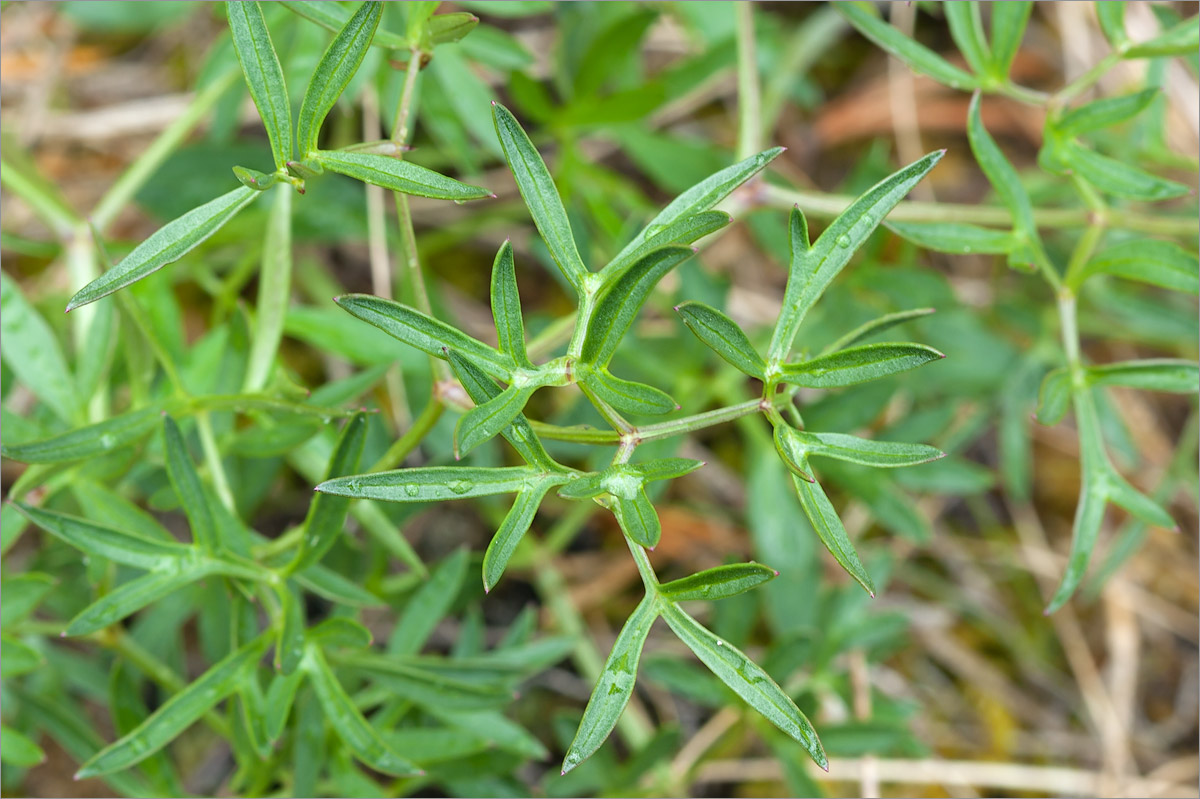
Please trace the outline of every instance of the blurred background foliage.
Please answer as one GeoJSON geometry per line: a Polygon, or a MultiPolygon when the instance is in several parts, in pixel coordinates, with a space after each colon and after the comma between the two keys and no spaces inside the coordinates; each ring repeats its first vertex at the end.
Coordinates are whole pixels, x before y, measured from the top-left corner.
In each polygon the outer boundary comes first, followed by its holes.
{"type": "MultiPolygon", "coordinates": [[[[4,508],[4,623],[46,666],[5,681],[5,795],[98,795],[178,788],[194,793],[381,795],[828,795],[980,793],[1194,795],[1197,778],[1197,423],[1194,397],[1117,390],[1098,410],[1120,470],[1171,509],[1184,534],[1150,529],[1113,510],[1081,596],[1053,618],[1041,612],[1062,570],[1079,486],[1078,443],[1070,426],[1042,427],[1031,420],[1041,377],[1056,364],[1057,332],[1049,289],[993,256],[931,254],[880,229],[810,316],[801,346],[814,353],[856,324],[893,311],[932,306],[938,313],[907,323],[911,336],[950,356],[918,372],[808,399],[808,426],[937,445],[950,456],[920,467],[884,473],[831,461],[821,474],[880,591],[871,601],[819,547],[763,425],[755,417],[647,449],[709,462],[656,498],[664,533],[652,560],[664,580],[732,560],[758,559],[781,572],[763,589],[712,605],[705,623],[765,667],[811,717],[831,758],[831,774],[816,774],[800,749],[736,699],[661,627],[651,633],[628,717],[597,755],[563,778],[557,769],[590,692],[587,661],[604,656],[641,590],[612,517],[549,497],[532,528],[535,541],[486,599],[474,575],[505,506],[486,500],[430,506],[378,505],[454,601],[429,603],[425,577],[399,547],[354,525],[324,563],[385,603],[358,616],[384,641],[398,621],[424,614],[426,652],[471,665],[489,656],[520,698],[488,707],[489,723],[439,717],[437,705],[414,697],[373,718],[429,775],[392,782],[354,766],[301,697],[296,711],[317,742],[297,736],[251,767],[200,727],[174,745],[170,763],[155,760],[115,781],[69,781],[77,763],[115,733],[112,696],[154,707],[166,694],[109,650],[48,637],[90,600],[89,563],[4,508]],[[9,767],[19,734],[43,748],[45,761],[9,767]]],[[[489,101],[501,100],[519,116],[551,166],[586,262],[604,262],[671,196],[738,158],[738,52],[732,3],[455,2],[439,9],[475,12],[482,22],[462,42],[439,46],[420,74],[413,150],[405,158],[497,192],[498,199],[462,206],[413,199],[417,242],[436,313],[485,341],[494,336],[486,303],[492,253],[511,236],[531,340],[573,307],[510,179],[492,128],[489,101]]],[[[163,223],[229,189],[231,163],[270,171],[271,154],[234,59],[221,5],[204,3],[6,2],[0,12],[4,156],[46,175],[75,209],[91,209],[120,172],[207,87],[215,98],[200,124],[163,163],[109,228],[114,261],[163,223]]],[[[968,97],[914,74],[866,41],[827,3],[758,5],[753,13],[764,142],[788,147],[765,179],[815,201],[855,194],[934,147],[950,151],[913,199],[966,206],[995,201],[965,142],[968,97]]],[[[363,463],[373,463],[411,423],[434,379],[426,358],[336,309],[331,295],[374,290],[368,233],[372,202],[360,183],[329,173],[294,204],[295,277],[282,354],[289,378],[276,391],[352,398],[372,410],[363,463]]],[[[786,204],[759,182],[729,198],[736,223],[660,286],[619,355],[631,377],[667,390],[689,414],[751,398],[745,378],[715,358],[669,311],[685,299],[722,308],[761,342],[775,319],[786,273],[786,204]]],[[[252,206],[182,261],[133,286],[153,332],[195,394],[238,391],[268,206],[252,206]]],[[[279,428],[212,416],[240,518],[268,538],[302,520],[335,434],[319,421],[279,428]]],[[[4,269],[74,365],[98,356],[112,365],[115,407],[138,399],[121,386],[149,356],[125,329],[98,351],[72,339],[61,308],[73,289],[62,240],[7,191],[0,232],[4,269]]],[[[1099,84],[1100,95],[1163,86],[1152,113],[1104,134],[1100,148],[1197,187],[1196,57],[1122,64],[1099,84]]],[[[1079,317],[1086,355],[1099,362],[1161,356],[1197,358],[1196,298],[1134,283],[1089,283],[1079,317]]],[[[130,639],[184,675],[229,651],[222,624],[238,603],[216,582],[176,593],[128,625],[130,639]]],[[[1012,71],[1028,87],[1053,89],[1085,71],[1108,52],[1091,3],[1038,3],[1012,71]]],[[[178,531],[182,522],[152,438],[146,447],[94,459],[44,489],[66,511],[115,494],[178,531]]],[[[405,74],[388,50],[374,47],[327,125],[327,147],[386,137],[405,74]]],[[[1006,98],[988,98],[984,121],[1021,172],[1037,208],[1077,207],[1064,185],[1036,171],[1042,112],[1006,98]]],[[[276,3],[263,7],[292,93],[300,92],[331,33],[276,3]]],[[[10,370],[3,353],[3,433],[6,446],[65,429],[10,370]]],[[[892,4],[884,15],[956,64],[960,62],[937,4],[892,4]]],[[[554,424],[599,423],[573,392],[539,392],[527,413],[554,424]]],[[[1196,5],[1130,3],[1127,24],[1143,38],[1196,5]]],[[[445,414],[408,464],[449,463],[455,414],[445,414]]],[[[612,452],[547,441],[552,456],[601,469],[612,452]]],[[[1046,246],[1064,262],[1079,227],[1049,230],[1046,246]]],[[[1154,208],[1171,217],[1196,217],[1194,194],[1154,208]]],[[[477,464],[499,465],[508,453],[494,440],[471,456],[477,464]]],[[[388,4],[381,28],[404,31],[404,4],[388,4]]],[[[5,494],[25,467],[3,462],[5,494]]],[[[311,616],[347,612],[328,601],[311,616]]],[[[389,223],[387,251],[402,249],[389,223]]],[[[830,215],[809,211],[818,231],[830,215]]]]}

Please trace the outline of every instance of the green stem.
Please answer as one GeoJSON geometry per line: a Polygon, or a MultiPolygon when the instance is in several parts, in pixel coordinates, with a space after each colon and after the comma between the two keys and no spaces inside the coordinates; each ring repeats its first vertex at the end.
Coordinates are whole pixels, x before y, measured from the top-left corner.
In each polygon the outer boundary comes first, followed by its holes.
{"type": "Polygon", "coordinates": [[[631,552],[647,592],[652,594],[657,592],[659,582],[644,548],[634,542],[626,536],[626,542],[631,552]]]}
{"type": "MultiPolygon", "coordinates": [[[[667,438],[707,428],[760,412],[763,408],[762,400],[757,399],[684,417],[669,421],[630,429],[626,435],[632,435],[640,443],[667,438]]],[[[624,435],[616,431],[601,430],[585,426],[563,427],[530,420],[535,432],[540,438],[575,443],[601,445],[619,445],[624,435]]],[[[789,406],[792,394],[785,392],[774,396],[771,403],[774,408],[789,406]]]]}
{"type": "Polygon", "coordinates": [[[264,240],[258,292],[258,302],[252,346],[243,387],[243,392],[256,392],[264,387],[277,357],[290,298],[292,263],[292,201],[293,187],[283,184],[274,189],[275,199],[269,214],[264,240]]]}
{"type": "Polygon", "coordinates": [[[620,435],[617,441],[634,430],[633,426],[614,408],[602,399],[597,396],[585,385],[581,383],[577,385],[600,414],[620,435]]]}
{"type": "Polygon", "coordinates": [[[197,427],[206,462],[208,466],[213,483],[214,489],[219,499],[225,507],[236,515],[236,507],[233,496],[223,464],[220,451],[216,443],[209,413],[204,412],[197,415],[197,427]]]}
{"type": "Polygon", "coordinates": [[[120,212],[171,153],[175,151],[195,126],[237,79],[241,74],[236,60],[231,59],[230,66],[202,91],[197,94],[182,114],[167,127],[116,181],[101,199],[92,212],[91,219],[96,228],[102,232],[106,230],[120,212]]]}
{"type": "Polygon", "coordinates": [[[1121,61],[1125,52],[1129,45],[1125,44],[1119,47],[1094,65],[1084,73],[1049,97],[1049,105],[1051,109],[1060,108],[1066,105],[1078,95],[1085,91],[1121,61]]]}
{"type": "Polygon", "coordinates": [[[739,123],[737,158],[741,160],[761,151],[762,131],[761,97],[758,74],[753,11],[753,3],[748,1],[734,4],[737,50],[738,113],[739,123]]]}
{"type": "MultiPolygon", "coordinates": [[[[1010,212],[1003,207],[907,201],[898,204],[888,215],[889,221],[906,222],[956,222],[1003,228],[1012,226],[1013,220],[1010,212]]],[[[767,205],[789,209],[796,204],[811,218],[832,219],[841,213],[855,199],[848,196],[785,188],[769,184],[763,186],[767,205]]],[[[1156,235],[1194,237],[1200,228],[1195,216],[1128,213],[1122,213],[1111,221],[1114,228],[1156,235]]],[[[1092,224],[1092,214],[1087,208],[1073,209],[1035,209],[1034,219],[1039,228],[1082,228],[1092,224]]]]}
{"type": "Polygon", "coordinates": [[[385,471],[397,468],[404,460],[419,444],[430,431],[444,412],[445,406],[436,398],[430,398],[424,409],[406,432],[390,446],[369,470],[369,472],[385,471]]]}

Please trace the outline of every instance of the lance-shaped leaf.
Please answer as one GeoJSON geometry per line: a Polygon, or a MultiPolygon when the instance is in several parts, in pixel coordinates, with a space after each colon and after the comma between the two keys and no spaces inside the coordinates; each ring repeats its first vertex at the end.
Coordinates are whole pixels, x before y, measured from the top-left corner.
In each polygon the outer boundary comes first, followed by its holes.
{"type": "Polygon", "coordinates": [[[657,546],[661,536],[661,523],[655,509],[646,494],[643,487],[639,484],[636,489],[615,494],[612,504],[612,509],[620,526],[627,536],[635,543],[652,550],[657,546]]]}
{"type": "Polygon", "coordinates": [[[77,394],[77,387],[57,338],[45,319],[25,297],[17,283],[6,273],[0,272],[0,354],[7,369],[64,422],[72,423],[79,419],[81,401],[77,394]]]}
{"type": "Polygon", "coordinates": [[[845,349],[807,361],[783,365],[780,378],[782,382],[812,388],[828,388],[846,386],[877,379],[918,367],[928,362],[945,358],[944,354],[924,345],[912,343],[889,343],[866,345],[845,349]]]}
{"type": "Polygon", "coordinates": [[[87,519],[39,508],[17,501],[14,506],[33,523],[72,546],[86,553],[110,559],[116,562],[144,569],[154,569],[168,566],[193,552],[192,548],[181,544],[149,538],[97,524],[87,519]]]}
{"type": "MultiPolygon", "coordinates": [[[[320,561],[342,532],[351,501],[347,498],[323,493],[314,497],[304,524],[304,533],[294,560],[287,568],[288,573],[299,572],[320,561]]],[[[354,473],[358,470],[366,437],[366,418],[364,414],[358,414],[345,425],[330,461],[326,476],[331,479],[354,473]]]]}
{"type": "Polygon", "coordinates": [[[741,594],[778,576],[775,570],[758,563],[725,564],[659,586],[659,593],[666,599],[673,602],[697,600],[716,600],[741,594]]]}
{"type": "Polygon", "coordinates": [[[275,586],[281,610],[282,622],[275,646],[274,667],[280,674],[287,676],[296,672],[305,655],[305,644],[306,614],[302,598],[294,586],[285,582],[275,586]]]}
{"type": "Polygon", "coordinates": [[[1125,58],[1135,58],[1183,55],[1195,55],[1200,39],[1200,17],[1193,16],[1176,24],[1152,39],[1136,44],[1123,53],[1125,58]]]}
{"type": "MultiPolygon", "coordinates": [[[[546,452],[527,419],[519,413],[501,433],[530,465],[546,468],[558,468],[546,452]]],[[[500,394],[500,389],[492,380],[477,367],[455,352],[451,350],[448,354],[448,360],[454,372],[470,398],[477,404],[486,403],[500,394]]]]}
{"type": "Polygon", "coordinates": [[[881,19],[869,3],[843,2],[834,6],[857,30],[877,45],[899,58],[916,71],[953,88],[970,90],[978,85],[974,77],[960,68],[956,67],[928,48],[918,43],[881,19]]]}
{"type": "Polygon", "coordinates": [[[122,260],[75,294],[68,303],[66,310],[70,311],[113,293],[147,276],[182,257],[212,235],[248,204],[260,195],[259,191],[242,186],[192,210],[161,228],[140,244],[122,260]]]}
{"type": "Polygon", "coordinates": [[[611,359],[620,341],[629,328],[654,287],[671,269],[693,254],[691,248],[672,246],[652,251],[641,258],[611,282],[606,281],[590,319],[581,350],[582,360],[599,367],[606,366],[611,359]]]}
{"type": "Polygon", "coordinates": [[[945,457],[945,453],[931,446],[901,442],[878,441],[840,433],[813,433],[795,430],[781,425],[803,457],[822,456],[879,468],[891,468],[922,464],[945,457]]]}
{"type": "Polygon", "coordinates": [[[976,92],[969,107],[967,128],[969,144],[977,162],[998,195],[1013,217],[1013,234],[1016,242],[1009,251],[1009,266],[1028,268],[1033,264],[1040,244],[1033,216],[1032,205],[1015,169],[1005,157],[983,125],[981,117],[981,95],[976,92]]]}
{"type": "Polygon", "coordinates": [[[338,680],[318,647],[310,644],[304,666],[326,717],[337,734],[356,758],[371,768],[386,774],[397,776],[407,776],[425,773],[396,752],[364,717],[338,680]]]}
{"type": "Polygon", "coordinates": [[[0,446],[0,452],[5,457],[26,463],[57,463],[90,458],[110,452],[139,440],[152,430],[160,416],[160,411],[152,408],[144,408],[121,414],[104,421],[82,427],[45,439],[13,445],[0,446]]]}
{"type": "MultiPolygon", "coordinates": [[[[803,509],[819,538],[840,565],[874,598],[875,592],[873,583],[864,568],[848,535],[839,517],[821,486],[815,480],[810,482],[794,476],[793,480],[803,509]]],[[[798,463],[802,469],[809,472],[806,461],[802,460],[798,463]]]]}
{"type": "Polygon", "coordinates": [[[1061,150],[1061,156],[1066,167],[1103,192],[1122,198],[1143,201],[1159,201],[1189,194],[1190,189],[1185,185],[1156,176],[1126,162],[1108,157],[1095,152],[1076,142],[1070,142],[1061,150]]]}
{"type": "Polygon", "coordinates": [[[42,763],[46,758],[44,751],[31,739],[20,731],[5,725],[0,725],[0,762],[19,768],[31,767],[42,763]]]}
{"type": "Polygon", "coordinates": [[[426,467],[405,469],[339,478],[325,481],[316,487],[317,491],[341,496],[399,502],[428,502],[467,498],[522,491],[530,481],[535,481],[545,476],[543,472],[529,466],[489,468],[463,467],[426,467]]]}
{"type": "Polygon", "coordinates": [[[45,661],[42,655],[35,649],[17,639],[4,634],[0,639],[0,677],[7,679],[31,672],[43,665],[45,661]]]}
{"type": "Polygon", "coordinates": [[[65,631],[67,636],[81,636],[100,630],[125,618],[137,611],[187,585],[219,571],[217,562],[206,559],[179,560],[178,567],[154,571],[124,583],[85,608],[70,621],[65,631]]]}
{"type": "Polygon", "coordinates": [[[1122,242],[1107,248],[1096,255],[1089,261],[1072,285],[1076,288],[1091,275],[1107,274],[1195,295],[1200,293],[1200,272],[1196,256],[1174,243],[1159,240],[1142,238],[1122,242]]]}
{"type": "Polygon", "coordinates": [[[702,341],[722,358],[739,370],[761,380],[765,378],[766,364],[738,325],[718,310],[699,302],[688,301],[675,308],[688,328],[702,341]]]}
{"type": "Polygon", "coordinates": [[[313,160],[325,168],[361,181],[406,194],[439,199],[453,200],[458,202],[495,196],[488,190],[466,184],[434,171],[409,162],[378,154],[347,151],[319,151],[313,155],[313,160]]]}
{"type": "Polygon", "coordinates": [[[728,213],[717,211],[705,211],[693,215],[682,217],[666,225],[651,223],[636,240],[637,246],[627,247],[622,253],[601,270],[606,280],[615,280],[626,270],[646,254],[653,250],[672,245],[687,245],[726,226],[732,220],[728,213]]]}
{"type": "Polygon", "coordinates": [[[1064,368],[1059,368],[1051,371],[1044,377],[1039,390],[1036,418],[1039,423],[1052,426],[1059,423],[1069,408],[1072,394],[1071,382],[1068,371],[1064,368]]]}
{"type": "Polygon", "coordinates": [[[568,282],[582,295],[589,274],[578,252],[571,227],[560,197],[545,163],[514,116],[503,106],[493,102],[493,118],[498,138],[519,190],[530,212],[531,216],[553,259],[568,282]]]}
{"type": "Polygon", "coordinates": [[[319,646],[323,649],[334,648],[342,648],[363,649],[371,645],[374,639],[370,631],[361,623],[351,618],[343,617],[330,617],[322,621],[309,630],[306,637],[308,641],[319,646]]]}
{"type": "Polygon", "coordinates": [[[1012,232],[991,229],[969,224],[944,222],[919,223],[886,222],[886,226],[901,237],[926,249],[953,254],[1006,254],[1013,248],[1014,240],[1012,232]]]}
{"type": "Polygon", "coordinates": [[[122,770],[138,763],[163,748],[219,702],[235,690],[248,671],[253,669],[266,650],[270,640],[269,635],[261,635],[238,649],[213,666],[199,678],[166,701],[138,727],[88,760],[75,775],[77,779],[106,774],[122,770]]]}
{"type": "Polygon", "coordinates": [[[456,352],[496,378],[508,381],[515,366],[510,357],[446,324],[405,305],[371,295],[349,294],[334,298],[337,304],[352,315],[377,327],[397,339],[435,357],[447,359],[446,349],[456,352]]]}
{"type": "Polygon", "coordinates": [[[497,253],[492,269],[490,293],[491,309],[497,333],[499,351],[510,356],[517,365],[526,368],[534,368],[527,355],[520,299],[516,279],[513,252],[510,241],[506,239],[497,253]]]}
{"type": "Polygon", "coordinates": [[[1098,3],[1094,6],[1100,27],[1110,45],[1114,48],[1122,46],[1128,39],[1125,27],[1124,15],[1125,11],[1125,2],[1115,0],[1111,2],[1098,3]]]}
{"type": "Polygon", "coordinates": [[[212,552],[218,548],[219,537],[213,513],[178,426],[172,417],[166,414],[163,418],[163,434],[167,471],[173,488],[188,519],[193,538],[205,551],[212,552]]]}
{"type": "Polygon", "coordinates": [[[388,655],[416,655],[423,648],[439,622],[448,612],[459,593],[465,578],[469,550],[460,547],[443,560],[431,573],[429,580],[422,585],[408,601],[387,642],[388,655]]]}
{"type": "Polygon", "coordinates": [[[990,75],[992,58],[990,47],[983,29],[982,18],[979,2],[963,2],[944,5],[942,8],[952,36],[960,52],[976,75],[990,75]]]}
{"type": "Polygon", "coordinates": [[[608,373],[606,369],[595,369],[586,371],[586,376],[579,378],[579,383],[585,386],[599,398],[620,412],[632,414],[659,415],[668,413],[679,408],[678,404],[668,395],[657,388],[641,383],[619,379],[608,373]]]}
{"type": "Polygon", "coordinates": [[[301,160],[317,148],[319,132],[323,121],[358,69],[369,47],[382,15],[382,3],[369,1],[363,3],[337,34],[318,63],[308,84],[298,115],[297,140],[301,160]]]}
{"type": "Polygon", "coordinates": [[[225,3],[234,47],[251,95],[266,128],[277,168],[284,168],[292,153],[292,116],[283,72],[258,2],[241,1],[225,3]]]}
{"type": "Polygon", "coordinates": [[[686,458],[659,458],[636,463],[623,464],[620,468],[639,475],[642,480],[647,482],[678,478],[692,472],[705,465],[705,462],[686,458]]]}
{"type": "Polygon", "coordinates": [[[828,769],[827,757],[812,725],[787,694],[765,671],[734,646],[722,640],[673,603],[665,603],[661,614],[673,631],[719,679],[768,720],[803,746],[815,763],[823,769],[828,769]]]}
{"type": "Polygon", "coordinates": [[[1033,2],[1026,0],[989,4],[991,15],[991,56],[988,73],[997,81],[1003,81],[1007,79],[1014,58],[1019,49],[1033,6],[1033,2]]]}
{"type": "Polygon", "coordinates": [[[1074,137],[1091,131],[1118,124],[1134,117],[1147,108],[1161,92],[1156,86],[1134,93],[1093,101],[1067,113],[1054,124],[1060,135],[1074,137]]]}
{"type": "Polygon", "coordinates": [[[479,18],[465,11],[431,16],[425,25],[425,31],[431,44],[435,46],[439,44],[453,43],[462,39],[474,29],[479,24],[479,18]]]}
{"type": "Polygon", "coordinates": [[[634,610],[619,633],[589,700],[578,729],[562,763],[562,775],[567,773],[593,754],[611,734],[630,699],[635,685],[640,657],[648,634],[659,613],[659,607],[655,597],[648,595],[634,610]]]}
{"type": "Polygon", "coordinates": [[[1175,393],[1197,393],[1200,389],[1200,368],[1194,360],[1160,358],[1122,362],[1087,368],[1087,381],[1094,386],[1114,385],[1146,390],[1175,393]]]}
{"type": "Polygon", "coordinates": [[[511,425],[512,421],[519,415],[538,386],[534,385],[519,386],[514,384],[503,390],[494,398],[473,408],[461,417],[456,425],[454,435],[455,457],[460,458],[467,454],[478,445],[490,439],[511,425]]]}
{"type": "Polygon", "coordinates": [[[1145,523],[1171,530],[1178,530],[1178,526],[1172,517],[1161,505],[1132,486],[1110,466],[1107,471],[1105,482],[1105,491],[1108,499],[1115,504],[1124,509],[1145,523]]]}
{"type": "Polygon", "coordinates": [[[606,492],[605,481],[606,475],[609,470],[581,476],[571,480],[560,487],[557,493],[560,497],[568,499],[587,499],[597,497],[606,492]]]}
{"type": "Polygon", "coordinates": [[[5,577],[0,584],[0,592],[4,600],[0,603],[0,626],[7,627],[27,617],[38,605],[47,593],[58,582],[48,574],[37,572],[28,572],[12,577],[5,577]]]}
{"type": "Polygon", "coordinates": [[[391,654],[381,654],[362,652],[348,655],[341,659],[341,663],[351,670],[365,672],[374,680],[399,697],[413,702],[423,707],[432,706],[449,709],[473,709],[493,707],[511,702],[513,696],[512,691],[500,685],[493,679],[486,683],[448,676],[443,668],[448,661],[439,658],[432,664],[422,663],[413,659],[403,659],[391,654]]]}
{"type": "Polygon", "coordinates": [[[499,581],[513,553],[528,530],[545,495],[555,483],[551,481],[543,481],[518,493],[513,505],[489,544],[484,555],[482,569],[485,593],[489,592],[499,581]]]}
{"type": "Polygon", "coordinates": [[[305,677],[305,671],[298,669],[288,674],[276,674],[269,686],[265,700],[265,708],[264,729],[268,739],[273,742],[279,739],[283,732],[298,690],[305,677]]]}
{"type": "Polygon", "coordinates": [[[932,308],[922,308],[888,314],[866,322],[833,342],[821,351],[821,355],[835,352],[850,346],[867,337],[877,334],[894,326],[914,319],[929,315],[936,311],[932,308]]]}
{"type": "Polygon", "coordinates": [[[935,151],[884,179],[859,197],[831,223],[811,247],[806,247],[807,232],[798,208],[792,211],[792,250],[788,281],[783,304],[768,354],[768,362],[778,362],[786,358],[799,327],[808,312],[855,252],[886,216],[933,167],[944,156],[944,151],[935,151]]]}
{"type": "MultiPolygon", "coordinates": [[[[351,15],[344,7],[336,3],[332,4],[321,0],[281,0],[280,4],[299,16],[309,20],[333,32],[338,32],[345,26],[351,15]]],[[[371,45],[392,50],[408,50],[411,44],[404,36],[378,27],[370,39],[371,45]]]]}
{"type": "Polygon", "coordinates": [[[294,576],[295,581],[307,590],[332,602],[352,607],[378,607],[386,604],[383,600],[360,586],[332,570],[317,564],[294,576]]]}

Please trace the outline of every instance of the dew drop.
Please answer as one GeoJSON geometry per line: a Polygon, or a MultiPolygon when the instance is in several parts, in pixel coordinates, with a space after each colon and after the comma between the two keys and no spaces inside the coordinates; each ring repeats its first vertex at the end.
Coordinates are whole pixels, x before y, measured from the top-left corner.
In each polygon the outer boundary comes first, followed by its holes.
{"type": "Polygon", "coordinates": [[[110,449],[116,445],[115,436],[105,433],[100,438],[100,444],[105,450],[110,449]]]}
{"type": "Polygon", "coordinates": [[[964,253],[968,254],[972,252],[972,247],[968,245],[963,247],[964,253]]]}
{"type": "Polygon", "coordinates": [[[457,494],[465,494],[473,488],[473,482],[466,480],[455,480],[448,483],[448,486],[451,491],[457,494]]]}
{"type": "Polygon", "coordinates": [[[851,242],[849,235],[845,234],[838,237],[837,242],[838,246],[842,248],[847,248],[850,246],[851,242]]]}
{"type": "Polygon", "coordinates": [[[719,640],[716,641],[717,646],[723,646],[723,641],[719,640]]]}
{"type": "Polygon", "coordinates": [[[410,497],[414,497],[422,492],[416,483],[404,483],[404,493],[409,495],[410,497]]]}

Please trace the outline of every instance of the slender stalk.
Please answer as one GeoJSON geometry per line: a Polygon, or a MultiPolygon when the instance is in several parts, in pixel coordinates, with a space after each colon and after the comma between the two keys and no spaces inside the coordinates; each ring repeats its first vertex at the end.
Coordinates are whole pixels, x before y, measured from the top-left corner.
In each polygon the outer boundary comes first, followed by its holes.
{"type": "Polygon", "coordinates": [[[1122,45],[1102,59],[1073,81],[1059,90],[1049,97],[1049,104],[1051,108],[1059,108],[1066,105],[1077,96],[1088,89],[1104,75],[1121,61],[1125,52],[1129,45],[1122,45]]]}
{"type": "Polygon", "coordinates": [[[626,542],[631,552],[645,587],[648,593],[653,593],[657,591],[659,582],[644,548],[626,537],[626,542]]]}
{"type": "Polygon", "coordinates": [[[251,351],[243,388],[244,392],[257,392],[265,386],[277,356],[290,298],[292,266],[292,186],[282,183],[274,189],[274,202],[270,211],[263,243],[262,263],[258,287],[258,303],[251,351]]]}
{"type": "Polygon", "coordinates": [[[195,126],[216,103],[224,92],[242,75],[236,59],[230,59],[230,66],[209,84],[206,88],[197,94],[181,115],[165,128],[143,153],[126,170],[109,189],[92,211],[91,219],[96,228],[102,232],[106,230],[120,212],[171,153],[175,151],[195,126]]]}
{"type": "Polygon", "coordinates": [[[737,159],[744,159],[761,150],[762,130],[761,96],[758,76],[756,44],[752,1],[734,3],[737,49],[738,115],[739,123],[737,159]]]}
{"type": "Polygon", "coordinates": [[[198,432],[205,458],[213,483],[214,489],[219,499],[225,507],[236,515],[236,507],[228,479],[224,469],[220,451],[217,446],[211,423],[210,413],[204,412],[196,416],[198,432]]]}
{"type": "Polygon", "coordinates": [[[581,390],[604,419],[623,437],[633,432],[634,428],[619,412],[606,402],[594,394],[586,385],[578,384],[581,390]]]}
{"type": "MultiPolygon", "coordinates": [[[[630,429],[626,435],[634,437],[640,443],[672,437],[718,425],[763,411],[763,400],[756,399],[664,422],[630,429]]],[[[531,420],[535,433],[543,438],[574,443],[605,445],[621,444],[623,436],[619,432],[602,430],[584,426],[562,427],[531,420]]],[[[776,395],[771,401],[772,407],[788,407],[792,395],[785,393],[776,395]]]]}
{"type": "Polygon", "coordinates": [[[430,398],[424,409],[406,432],[390,446],[387,450],[368,471],[373,472],[385,471],[397,468],[418,445],[432,429],[446,408],[437,398],[430,398]]]}
{"type": "MultiPolygon", "coordinates": [[[[1003,207],[908,201],[899,203],[888,215],[888,220],[903,222],[958,222],[994,227],[1011,227],[1013,221],[1010,212],[1003,207]]],[[[847,196],[779,187],[768,183],[763,185],[765,202],[771,206],[788,209],[797,204],[810,218],[833,219],[855,199],[847,196]]],[[[1200,226],[1195,216],[1154,214],[1122,213],[1112,220],[1112,228],[1166,236],[1195,236],[1200,226]]],[[[1034,219],[1039,228],[1082,228],[1092,224],[1092,214],[1087,208],[1073,209],[1034,209],[1034,219]]]]}

